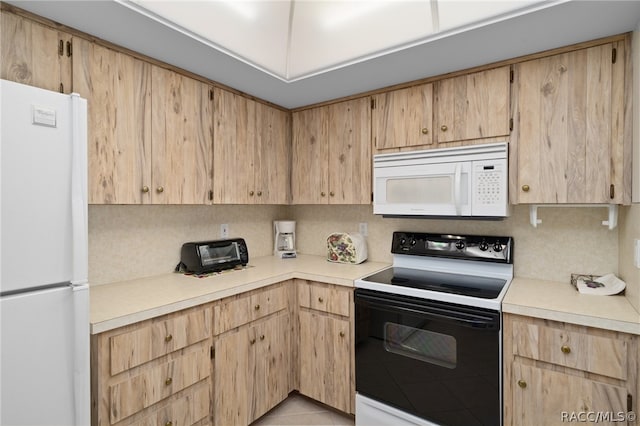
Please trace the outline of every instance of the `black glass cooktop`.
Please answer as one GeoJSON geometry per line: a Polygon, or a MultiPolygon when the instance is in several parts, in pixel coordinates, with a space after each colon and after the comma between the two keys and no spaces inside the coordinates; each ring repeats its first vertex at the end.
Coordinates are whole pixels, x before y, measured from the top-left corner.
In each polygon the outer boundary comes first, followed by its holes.
{"type": "Polygon", "coordinates": [[[427,290],[450,293],[486,299],[493,299],[497,297],[506,283],[505,279],[464,275],[452,273],[437,272],[406,268],[391,267],[363,279],[364,281],[427,290]]]}

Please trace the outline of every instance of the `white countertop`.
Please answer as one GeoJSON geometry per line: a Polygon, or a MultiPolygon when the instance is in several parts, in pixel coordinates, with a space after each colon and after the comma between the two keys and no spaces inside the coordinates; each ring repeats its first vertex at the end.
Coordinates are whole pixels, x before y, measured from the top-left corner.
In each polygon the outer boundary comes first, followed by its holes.
{"type": "Polygon", "coordinates": [[[321,256],[300,255],[294,259],[280,259],[273,256],[258,257],[251,260],[247,269],[235,270],[203,278],[172,273],[132,280],[94,286],[90,290],[90,308],[91,334],[96,334],[144,320],[202,304],[290,279],[297,278],[353,287],[354,280],[381,270],[390,265],[386,263],[368,261],[358,265],[331,263],[321,256]]]}
{"type": "Polygon", "coordinates": [[[606,296],[598,296],[581,294],[569,283],[557,282],[523,278],[514,278],[506,295],[502,307],[503,312],[511,313],[599,328],[630,333],[640,335],[640,313],[635,309],[624,295],[606,296]]]}

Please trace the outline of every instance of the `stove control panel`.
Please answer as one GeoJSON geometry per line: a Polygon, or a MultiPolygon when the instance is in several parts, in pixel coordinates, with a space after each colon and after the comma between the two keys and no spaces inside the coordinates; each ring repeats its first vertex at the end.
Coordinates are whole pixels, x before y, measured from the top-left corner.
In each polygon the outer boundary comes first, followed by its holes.
{"type": "Polygon", "coordinates": [[[441,234],[410,232],[393,232],[391,253],[396,254],[453,258],[513,264],[512,254],[513,250],[513,237],[497,236],[463,235],[441,234]]]}

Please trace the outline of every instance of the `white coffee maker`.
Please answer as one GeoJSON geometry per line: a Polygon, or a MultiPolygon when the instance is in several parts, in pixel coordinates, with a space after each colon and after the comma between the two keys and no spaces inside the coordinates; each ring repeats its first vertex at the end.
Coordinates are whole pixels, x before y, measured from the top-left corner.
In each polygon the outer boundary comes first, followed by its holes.
{"type": "Polygon", "coordinates": [[[274,221],[274,255],[280,258],[292,258],[296,257],[295,240],[295,221],[274,221]]]}

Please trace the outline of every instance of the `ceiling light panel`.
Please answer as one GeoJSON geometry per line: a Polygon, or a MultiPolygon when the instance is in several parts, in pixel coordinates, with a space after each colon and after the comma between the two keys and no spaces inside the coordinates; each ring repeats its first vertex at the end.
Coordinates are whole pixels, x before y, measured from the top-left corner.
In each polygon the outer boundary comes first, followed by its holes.
{"type": "Polygon", "coordinates": [[[290,2],[274,0],[259,1],[209,0],[187,1],[132,0],[132,2],[160,18],[165,22],[190,35],[194,35],[202,41],[237,58],[282,78],[286,75],[290,2]]]}
{"type": "Polygon", "coordinates": [[[378,56],[430,35],[433,31],[430,0],[414,1],[381,1],[377,0],[357,1],[349,0],[335,1],[299,0],[294,2],[289,58],[289,70],[287,78],[293,80],[373,57],[378,56]]]}

